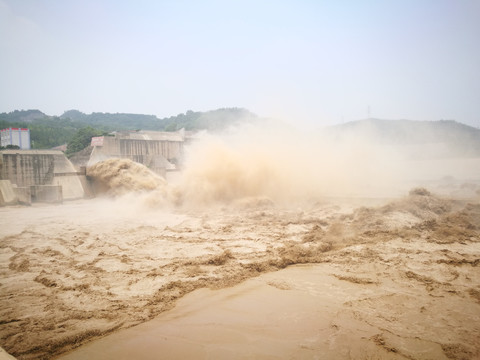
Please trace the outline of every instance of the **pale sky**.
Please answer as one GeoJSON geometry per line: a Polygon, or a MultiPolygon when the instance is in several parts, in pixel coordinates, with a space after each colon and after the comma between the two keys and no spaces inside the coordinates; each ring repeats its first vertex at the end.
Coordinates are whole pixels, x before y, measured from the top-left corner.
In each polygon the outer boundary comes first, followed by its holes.
{"type": "Polygon", "coordinates": [[[370,117],[387,119],[437,120],[451,119],[480,128],[480,0],[439,0],[317,1],[295,0],[288,1],[152,0],[0,0],[0,113],[20,109],[38,109],[50,115],[60,115],[66,110],[77,109],[83,112],[122,112],[152,114],[162,118],[190,110],[203,111],[226,107],[244,107],[261,116],[279,118],[292,123],[321,126],[366,118],[370,106],[370,117]]]}

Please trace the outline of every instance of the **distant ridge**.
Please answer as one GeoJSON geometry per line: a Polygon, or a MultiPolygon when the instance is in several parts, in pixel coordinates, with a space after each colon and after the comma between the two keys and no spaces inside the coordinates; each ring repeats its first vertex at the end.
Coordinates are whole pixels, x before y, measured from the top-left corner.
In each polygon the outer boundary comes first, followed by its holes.
{"type": "MultiPolygon", "coordinates": [[[[46,149],[68,143],[79,129],[89,126],[95,129],[106,132],[118,130],[139,130],[176,131],[182,128],[193,131],[203,130],[220,131],[234,125],[246,123],[258,123],[266,120],[243,108],[223,108],[204,112],[188,111],[171,117],[160,119],[154,115],[119,113],[105,113],[97,112],[86,114],[78,110],[67,110],[60,117],[47,115],[39,110],[18,110],[8,113],[0,113],[0,128],[10,127],[30,127],[33,144],[34,149],[46,149]]],[[[430,144],[436,146],[443,151],[443,156],[480,156],[480,129],[451,120],[427,121],[403,120],[387,120],[372,118],[331,126],[325,129],[327,136],[334,141],[349,140],[353,138],[362,138],[377,144],[402,145],[419,145],[430,144]]],[[[272,126],[282,126],[279,122],[272,126]]]]}
{"type": "Polygon", "coordinates": [[[239,108],[222,108],[220,109],[203,112],[188,111],[171,117],[160,119],[154,115],[119,113],[104,113],[98,112],[87,114],[77,110],[68,110],[60,116],[49,116],[39,110],[18,110],[8,113],[0,113],[0,128],[13,127],[27,127],[31,130],[32,148],[37,149],[47,149],[68,143],[73,137],[76,132],[85,127],[90,127],[101,132],[108,132],[122,130],[137,130],[176,131],[183,128],[189,131],[207,130],[212,132],[221,131],[229,127],[245,123],[255,123],[262,120],[247,109],[239,108]]]}
{"type": "Polygon", "coordinates": [[[78,110],[71,110],[65,111],[61,116],[50,116],[38,110],[18,110],[8,113],[0,113],[0,121],[5,124],[12,124],[12,126],[19,124],[29,124],[34,123],[38,124],[55,122],[62,126],[68,122],[68,126],[79,128],[86,126],[90,126],[102,129],[107,131],[120,130],[145,130],[174,131],[184,128],[187,130],[221,130],[232,125],[247,121],[254,122],[260,120],[255,114],[244,108],[222,108],[204,112],[197,112],[189,110],[184,113],[161,119],[154,115],[126,113],[108,113],[96,112],[89,114],[84,113],[78,110]]]}
{"type": "Polygon", "coordinates": [[[399,145],[409,145],[442,144],[450,151],[451,155],[468,156],[480,156],[480,130],[470,126],[451,120],[426,121],[404,120],[386,120],[371,118],[328,127],[327,132],[332,138],[337,140],[348,139],[353,137],[364,138],[376,143],[399,145]]]}
{"type": "Polygon", "coordinates": [[[94,127],[100,127],[105,129],[124,130],[132,130],[139,129],[148,130],[175,131],[184,128],[187,130],[208,130],[212,131],[221,130],[229,126],[246,121],[254,121],[258,119],[256,115],[245,109],[241,108],[223,108],[204,112],[197,112],[189,110],[185,113],[180,114],[166,118],[160,119],[153,115],[121,113],[103,113],[97,112],[89,114],[85,114],[77,110],[69,110],[59,117],[64,119],[68,118],[75,121],[79,121],[94,127]]]}
{"type": "Polygon", "coordinates": [[[49,116],[39,110],[35,109],[31,110],[16,110],[12,112],[8,113],[1,113],[0,115],[0,119],[3,120],[11,122],[31,122],[35,120],[42,119],[49,116]]]}

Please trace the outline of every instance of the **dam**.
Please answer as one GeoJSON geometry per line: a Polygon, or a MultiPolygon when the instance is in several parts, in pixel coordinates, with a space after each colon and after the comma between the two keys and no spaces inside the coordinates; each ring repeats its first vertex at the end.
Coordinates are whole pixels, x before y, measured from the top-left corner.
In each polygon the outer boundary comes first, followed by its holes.
{"type": "Polygon", "coordinates": [[[96,137],[92,138],[91,145],[92,149],[86,166],[90,166],[98,162],[111,158],[125,158],[144,165],[161,176],[165,177],[168,170],[178,170],[183,154],[185,139],[185,131],[182,129],[176,132],[142,131],[144,130],[115,132],[107,136],[96,137]]]}
{"type": "Polygon", "coordinates": [[[0,205],[29,204],[33,202],[61,202],[65,200],[73,200],[91,196],[92,192],[86,173],[85,168],[101,161],[112,158],[125,158],[144,165],[154,172],[164,177],[170,171],[175,171],[180,168],[183,155],[185,140],[185,131],[182,129],[176,132],[136,131],[115,132],[105,136],[92,138],[90,147],[83,150],[81,155],[75,155],[69,160],[61,150],[6,150],[0,151],[0,205]]]}
{"type": "Polygon", "coordinates": [[[73,165],[66,157],[63,152],[54,150],[4,150],[0,152],[0,205],[23,204],[30,204],[33,202],[56,202],[60,203],[64,200],[70,200],[79,199],[85,197],[86,178],[84,173],[76,171],[73,165]]]}

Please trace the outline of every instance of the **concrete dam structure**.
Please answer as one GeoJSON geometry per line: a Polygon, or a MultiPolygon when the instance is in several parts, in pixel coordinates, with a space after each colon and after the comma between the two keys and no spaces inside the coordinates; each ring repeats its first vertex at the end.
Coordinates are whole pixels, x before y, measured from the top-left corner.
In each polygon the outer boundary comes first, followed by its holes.
{"type": "Polygon", "coordinates": [[[176,132],[136,131],[131,131],[117,132],[110,136],[105,136],[93,138],[91,144],[93,148],[87,166],[95,164],[97,162],[111,158],[127,158],[144,165],[153,171],[165,177],[166,171],[177,169],[183,155],[184,144],[185,140],[185,133],[183,129],[176,132]]]}
{"type": "Polygon", "coordinates": [[[34,202],[61,202],[65,200],[79,199],[91,194],[91,189],[85,173],[85,168],[101,161],[112,158],[127,158],[144,165],[161,176],[166,177],[167,171],[178,170],[183,155],[185,139],[185,133],[183,129],[175,132],[135,131],[116,132],[108,136],[96,137],[92,138],[90,148],[85,150],[79,155],[73,156],[71,162],[60,150],[8,150],[0,151],[0,205],[7,205],[20,203],[27,204],[34,202]]]}
{"type": "Polygon", "coordinates": [[[77,172],[72,164],[61,151],[49,150],[5,150],[0,152],[0,205],[5,205],[18,203],[45,202],[61,202],[64,200],[70,200],[82,198],[85,196],[84,184],[86,184],[85,174],[77,172]]]}

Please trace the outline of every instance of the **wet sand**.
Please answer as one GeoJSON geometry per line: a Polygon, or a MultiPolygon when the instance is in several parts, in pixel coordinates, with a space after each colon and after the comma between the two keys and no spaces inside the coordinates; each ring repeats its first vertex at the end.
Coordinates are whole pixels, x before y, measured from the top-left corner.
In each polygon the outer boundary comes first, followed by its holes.
{"type": "Polygon", "coordinates": [[[399,199],[349,202],[328,200],[288,207],[279,206],[264,198],[251,198],[207,209],[151,208],[149,202],[138,202],[138,196],[111,200],[78,201],[62,205],[35,205],[29,208],[17,207],[0,209],[1,220],[9,226],[1,229],[0,256],[0,346],[19,359],[43,359],[57,357],[70,351],[65,358],[93,358],[93,353],[119,358],[118,354],[133,354],[130,358],[158,358],[157,351],[169,358],[191,357],[200,358],[237,356],[264,358],[353,358],[472,359],[480,357],[480,205],[477,198],[454,200],[419,190],[399,199]]]}

